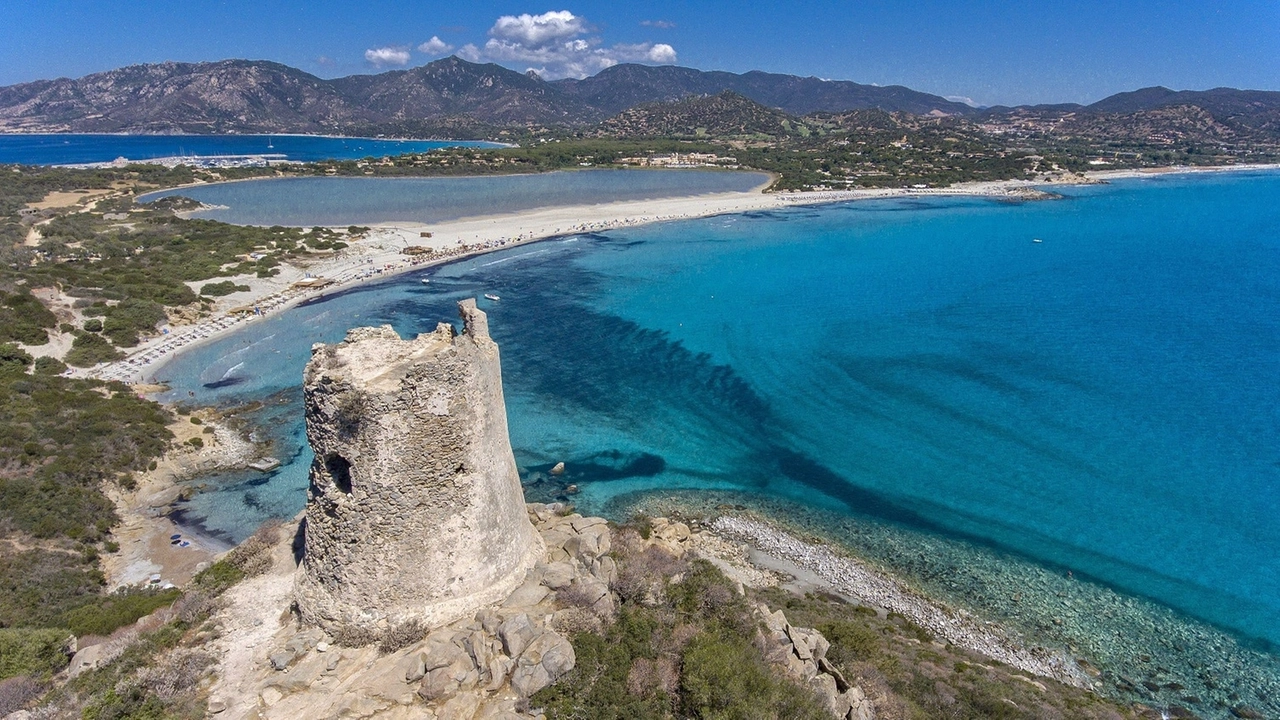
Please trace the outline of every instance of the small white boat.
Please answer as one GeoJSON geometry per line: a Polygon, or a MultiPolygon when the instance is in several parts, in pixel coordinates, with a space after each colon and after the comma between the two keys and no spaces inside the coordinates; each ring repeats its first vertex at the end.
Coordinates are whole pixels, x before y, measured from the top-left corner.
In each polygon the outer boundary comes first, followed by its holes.
{"type": "Polygon", "coordinates": [[[427,278],[423,278],[419,281],[423,284],[429,284],[431,281],[427,278]]]}
{"type": "Polygon", "coordinates": [[[1042,239],[1038,238],[1034,238],[1033,241],[1035,243],[1041,243],[1043,242],[1042,239]]]}
{"type": "Polygon", "coordinates": [[[487,299],[491,301],[499,301],[500,299],[499,295],[486,293],[484,296],[487,299]]]}

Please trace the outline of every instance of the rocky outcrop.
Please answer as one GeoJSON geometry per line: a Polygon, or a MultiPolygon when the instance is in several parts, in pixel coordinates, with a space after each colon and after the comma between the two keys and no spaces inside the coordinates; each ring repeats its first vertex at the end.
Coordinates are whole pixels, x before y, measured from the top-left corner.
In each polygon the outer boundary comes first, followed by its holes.
{"type": "MultiPolygon", "coordinates": [[[[608,586],[617,578],[617,567],[607,553],[612,545],[612,531],[605,521],[569,513],[562,506],[527,505],[528,520],[544,540],[545,552],[521,577],[516,588],[469,616],[426,631],[404,648],[389,652],[376,646],[344,647],[321,628],[305,626],[289,616],[265,636],[259,634],[268,623],[261,618],[235,617],[256,608],[243,597],[217,619],[227,645],[226,655],[252,655],[219,668],[219,681],[211,690],[210,706],[226,709],[218,717],[255,717],[270,720],[305,717],[394,718],[475,718],[511,720],[528,717],[529,698],[573,669],[577,659],[568,638],[580,629],[599,629],[611,622],[618,603],[608,586]]],[[[265,591],[245,589],[245,597],[259,597],[278,607],[265,591]]],[[[288,555],[287,543],[282,543],[278,555],[288,555]]],[[[272,617],[279,611],[268,608],[264,613],[272,617]]]]}
{"type": "Polygon", "coordinates": [[[875,714],[872,702],[859,687],[851,685],[834,665],[826,660],[826,654],[831,645],[817,629],[795,627],[790,624],[781,610],[773,611],[761,603],[755,609],[764,627],[756,642],[765,649],[765,658],[782,669],[786,675],[815,691],[835,717],[841,720],[874,720],[875,714]]]}
{"type": "Polygon", "coordinates": [[[308,439],[315,453],[306,516],[304,558],[296,579],[295,597],[302,620],[339,637],[376,639],[399,627],[438,627],[475,614],[479,608],[502,600],[523,583],[529,570],[544,556],[544,545],[528,518],[508,436],[497,345],[489,338],[486,315],[469,299],[459,304],[465,328],[460,336],[452,325],[441,323],[435,332],[403,341],[390,326],[353,329],[341,344],[315,346],[304,379],[308,439]]]}

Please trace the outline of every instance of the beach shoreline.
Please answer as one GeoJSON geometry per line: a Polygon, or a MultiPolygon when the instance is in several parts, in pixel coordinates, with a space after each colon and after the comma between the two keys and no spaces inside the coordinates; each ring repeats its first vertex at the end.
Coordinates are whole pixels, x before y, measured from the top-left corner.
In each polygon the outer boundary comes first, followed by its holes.
{"type": "Polygon", "coordinates": [[[860,200],[911,197],[986,197],[1016,200],[1041,199],[1053,196],[1039,189],[1047,184],[1025,181],[989,181],[942,188],[906,188],[775,193],[761,192],[768,182],[750,191],[543,208],[538,210],[474,217],[429,225],[413,222],[389,222],[370,225],[370,231],[335,256],[280,265],[280,274],[266,279],[248,275],[224,278],[251,288],[216,300],[213,316],[195,323],[170,325],[164,334],[145,339],[121,360],[82,370],[72,369],[68,374],[135,384],[154,380],[165,364],[185,351],[225,335],[253,321],[281,312],[307,300],[372,280],[380,280],[492,252],[547,239],[666,222],[860,200]],[[409,256],[401,252],[409,245],[430,251],[430,255],[409,256]]]}
{"type": "Polygon", "coordinates": [[[194,490],[183,484],[184,480],[219,469],[243,467],[257,456],[257,448],[211,410],[200,410],[188,415],[176,415],[168,427],[175,437],[170,449],[156,461],[154,468],[138,474],[134,487],[107,486],[107,495],[116,508],[121,521],[111,532],[120,550],[102,556],[102,565],[108,588],[146,586],[183,586],[235,544],[181,522],[172,515],[177,503],[188,498],[194,490]],[[203,444],[197,448],[187,443],[193,438],[200,438],[203,444]]]}

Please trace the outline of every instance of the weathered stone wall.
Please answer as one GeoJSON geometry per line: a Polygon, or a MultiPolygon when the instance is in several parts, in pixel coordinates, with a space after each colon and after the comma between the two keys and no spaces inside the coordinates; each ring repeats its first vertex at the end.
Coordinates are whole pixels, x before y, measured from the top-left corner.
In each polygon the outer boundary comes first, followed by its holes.
{"type": "Polygon", "coordinates": [[[402,340],[390,326],[353,329],[340,344],[315,346],[304,376],[307,434],[315,454],[306,516],[305,555],[296,580],[295,595],[303,620],[336,632],[356,630],[376,637],[395,626],[414,621],[436,626],[474,615],[479,607],[505,599],[544,553],[544,545],[528,519],[508,435],[497,345],[489,338],[486,315],[470,300],[459,303],[465,331],[459,336],[448,323],[412,340],[402,340]]]}

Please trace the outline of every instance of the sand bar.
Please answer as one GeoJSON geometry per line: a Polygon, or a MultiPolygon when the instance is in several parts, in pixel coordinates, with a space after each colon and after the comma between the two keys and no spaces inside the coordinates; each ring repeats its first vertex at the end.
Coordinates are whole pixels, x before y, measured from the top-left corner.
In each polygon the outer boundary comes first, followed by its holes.
{"type": "Polygon", "coordinates": [[[248,275],[228,278],[251,289],[218,299],[213,316],[188,324],[172,323],[166,333],[146,339],[122,360],[83,370],[72,370],[69,374],[135,383],[151,377],[163,364],[183,351],[311,298],[343,287],[552,237],[611,230],[660,222],[863,199],[934,196],[982,196],[1024,199],[1044,196],[1027,181],[967,183],[948,188],[930,188],[768,193],[752,191],[550,208],[509,214],[475,217],[428,225],[400,222],[376,224],[366,236],[351,241],[348,248],[329,258],[310,258],[298,264],[281,264],[279,274],[268,279],[248,275]],[[410,244],[436,251],[430,258],[406,256],[401,250],[410,244]],[[332,282],[323,287],[298,287],[295,283],[318,277],[332,282]],[[252,308],[249,312],[229,312],[234,308],[252,308]]]}
{"type": "Polygon", "coordinates": [[[72,370],[69,374],[135,383],[151,377],[166,362],[187,349],[308,299],[351,284],[390,276],[546,238],[718,215],[866,199],[904,197],[969,196],[1035,199],[1050,196],[1036,188],[1051,186],[1098,183],[1113,179],[1207,172],[1275,171],[1280,166],[1259,164],[1215,167],[1179,167],[1091,172],[1083,176],[1070,176],[1057,183],[1016,180],[961,183],[947,188],[903,188],[764,193],[763,186],[751,191],[561,207],[463,219],[427,225],[403,222],[376,223],[365,237],[350,242],[348,248],[329,258],[310,258],[299,264],[283,264],[275,277],[238,276],[230,279],[251,289],[218,299],[213,316],[190,324],[173,324],[168,333],[146,339],[122,360],[84,370],[72,370]],[[400,251],[410,244],[437,251],[430,259],[409,257],[400,251]],[[323,278],[332,282],[324,287],[295,287],[295,283],[310,278],[323,278]],[[231,313],[229,309],[254,308],[252,313],[231,313]]]}

